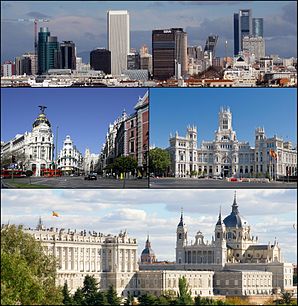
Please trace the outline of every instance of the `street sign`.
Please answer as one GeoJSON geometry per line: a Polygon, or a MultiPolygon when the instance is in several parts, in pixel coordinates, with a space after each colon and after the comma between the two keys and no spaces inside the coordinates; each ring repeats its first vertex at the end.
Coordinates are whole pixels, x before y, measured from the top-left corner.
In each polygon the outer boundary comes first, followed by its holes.
{"type": "Polygon", "coordinates": [[[10,164],[9,168],[13,169],[17,167],[17,164],[10,164]]]}

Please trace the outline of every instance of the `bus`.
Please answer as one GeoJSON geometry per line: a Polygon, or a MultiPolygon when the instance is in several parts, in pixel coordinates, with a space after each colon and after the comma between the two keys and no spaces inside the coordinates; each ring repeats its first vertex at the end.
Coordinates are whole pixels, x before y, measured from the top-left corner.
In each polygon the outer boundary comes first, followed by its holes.
{"type": "Polygon", "coordinates": [[[59,169],[51,169],[47,168],[45,169],[41,169],[41,176],[46,177],[58,177],[62,176],[62,171],[59,169]]]}
{"type": "Polygon", "coordinates": [[[15,178],[26,177],[26,175],[24,171],[23,170],[13,169],[2,169],[1,172],[1,178],[12,178],[12,176],[15,178]]]}

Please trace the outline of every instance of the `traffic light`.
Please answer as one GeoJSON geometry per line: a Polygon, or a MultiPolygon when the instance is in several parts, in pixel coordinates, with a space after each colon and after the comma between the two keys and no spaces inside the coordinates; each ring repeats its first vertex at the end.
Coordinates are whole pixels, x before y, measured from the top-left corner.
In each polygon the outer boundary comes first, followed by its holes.
{"type": "Polygon", "coordinates": [[[16,156],[12,155],[11,159],[12,163],[16,163],[16,156]]]}

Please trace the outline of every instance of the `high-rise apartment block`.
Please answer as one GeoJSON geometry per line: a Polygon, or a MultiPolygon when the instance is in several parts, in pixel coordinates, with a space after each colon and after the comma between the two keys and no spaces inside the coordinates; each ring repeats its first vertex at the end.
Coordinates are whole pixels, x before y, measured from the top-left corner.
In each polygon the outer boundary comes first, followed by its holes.
{"type": "Polygon", "coordinates": [[[248,51],[250,55],[254,55],[255,59],[255,60],[259,61],[261,57],[262,58],[265,57],[265,41],[263,37],[257,36],[249,36],[243,38],[243,51],[248,51]]]}
{"type": "Polygon", "coordinates": [[[127,69],[127,56],[130,51],[130,36],[129,15],[128,11],[108,11],[107,16],[107,29],[108,45],[108,49],[111,53],[111,73],[114,75],[121,75],[122,71],[127,69]]]}

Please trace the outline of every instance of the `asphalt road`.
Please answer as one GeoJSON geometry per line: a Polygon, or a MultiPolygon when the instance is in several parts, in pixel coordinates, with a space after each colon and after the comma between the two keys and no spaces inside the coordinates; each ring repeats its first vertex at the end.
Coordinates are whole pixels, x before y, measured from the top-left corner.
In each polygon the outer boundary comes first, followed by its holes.
{"type": "MultiPolygon", "coordinates": [[[[123,180],[118,180],[111,178],[99,178],[96,180],[84,180],[84,177],[77,177],[64,176],[60,177],[56,177],[48,178],[43,177],[19,178],[15,178],[14,181],[15,183],[26,184],[30,184],[30,179],[32,185],[36,185],[43,186],[50,188],[56,188],[85,189],[102,188],[106,189],[123,188],[123,180]]],[[[148,179],[145,178],[141,179],[125,179],[125,188],[148,188],[148,179]]],[[[2,183],[8,188],[14,188],[11,184],[11,179],[4,179],[2,183]]]]}
{"type": "Polygon", "coordinates": [[[285,182],[271,182],[267,183],[247,182],[232,182],[220,180],[210,179],[189,179],[185,178],[181,179],[173,178],[150,178],[150,188],[154,188],[181,189],[195,188],[204,189],[233,189],[237,188],[250,189],[293,189],[297,188],[297,183],[293,182],[289,183],[285,182]]]}

